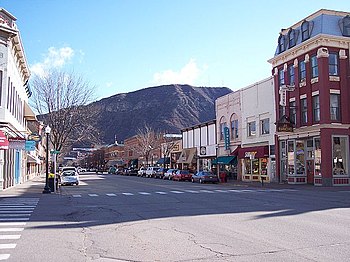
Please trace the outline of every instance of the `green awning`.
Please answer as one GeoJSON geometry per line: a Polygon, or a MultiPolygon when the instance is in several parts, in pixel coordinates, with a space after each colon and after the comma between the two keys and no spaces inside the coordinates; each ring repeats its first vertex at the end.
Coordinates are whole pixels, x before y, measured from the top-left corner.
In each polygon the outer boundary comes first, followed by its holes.
{"type": "Polygon", "coordinates": [[[212,161],[212,164],[217,164],[228,165],[232,164],[230,165],[236,165],[237,163],[237,157],[235,156],[221,156],[217,158],[212,161]]]}

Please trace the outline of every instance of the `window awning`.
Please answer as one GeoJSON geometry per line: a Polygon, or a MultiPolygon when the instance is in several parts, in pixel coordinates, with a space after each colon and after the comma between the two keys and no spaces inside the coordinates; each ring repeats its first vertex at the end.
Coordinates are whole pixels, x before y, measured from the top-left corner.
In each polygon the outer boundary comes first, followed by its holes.
{"type": "Polygon", "coordinates": [[[259,158],[268,157],[269,155],[269,147],[267,146],[256,146],[258,147],[254,147],[240,148],[238,153],[238,157],[241,158],[259,158]]]}
{"type": "Polygon", "coordinates": [[[236,165],[237,163],[237,157],[235,156],[219,156],[219,157],[213,160],[212,163],[213,164],[230,165],[236,165]]]}
{"type": "Polygon", "coordinates": [[[166,157],[164,158],[160,158],[157,162],[157,164],[161,165],[166,164],[170,164],[170,157],[166,157]]]}
{"type": "Polygon", "coordinates": [[[193,161],[193,160],[196,153],[197,148],[185,148],[187,149],[183,149],[179,158],[177,161],[177,163],[189,164],[194,162],[193,161]]]}

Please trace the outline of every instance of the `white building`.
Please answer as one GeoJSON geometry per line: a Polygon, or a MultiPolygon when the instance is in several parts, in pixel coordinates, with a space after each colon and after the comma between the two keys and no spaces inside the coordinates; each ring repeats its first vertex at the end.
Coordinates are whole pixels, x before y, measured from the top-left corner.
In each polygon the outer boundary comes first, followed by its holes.
{"type": "Polygon", "coordinates": [[[31,120],[35,120],[35,115],[28,105],[28,99],[30,95],[30,90],[27,84],[30,76],[30,74],[20,36],[19,32],[15,23],[16,18],[5,10],[0,8],[0,130],[5,144],[0,145],[0,190],[10,187],[23,182],[26,178],[27,155],[24,149],[27,133],[27,121],[31,120]],[[9,145],[5,146],[7,140],[9,145]]]}

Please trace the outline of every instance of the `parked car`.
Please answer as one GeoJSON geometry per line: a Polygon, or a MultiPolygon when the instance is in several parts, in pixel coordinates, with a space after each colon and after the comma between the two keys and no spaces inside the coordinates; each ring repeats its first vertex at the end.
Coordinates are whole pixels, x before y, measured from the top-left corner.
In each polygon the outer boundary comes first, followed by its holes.
{"type": "Polygon", "coordinates": [[[108,173],[109,174],[116,174],[117,172],[117,168],[113,166],[109,168],[108,173]]]}
{"type": "Polygon", "coordinates": [[[142,177],[145,176],[146,168],[144,167],[142,167],[138,170],[137,175],[138,176],[142,177]]]}
{"type": "Polygon", "coordinates": [[[214,183],[218,183],[219,181],[218,176],[212,173],[213,172],[205,171],[200,171],[193,175],[191,180],[194,184],[194,182],[204,183],[209,182],[214,183]]]}
{"type": "Polygon", "coordinates": [[[192,174],[188,171],[190,170],[177,170],[175,174],[174,174],[172,179],[174,180],[181,181],[191,181],[192,177],[192,174]]]}
{"type": "Polygon", "coordinates": [[[158,178],[162,179],[163,178],[165,173],[166,173],[168,169],[166,168],[160,167],[162,168],[159,168],[156,172],[154,176],[154,178],[158,178]]]}
{"type": "Polygon", "coordinates": [[[124,169],[124,175],[133,176],[133,175],[137,175],[138,173],[138,171],[136,169],[132,168],[126,168],[128,169],[124,169]]]}
{"type": "Polygon", "coordinates": [[[172,180],[174,173],[177,173],[175,172],[179,169],[168,169],[164,174],[163,179],[165,179],[172,180]]]}
{"type": "Polygon", "coordinates": [[[79,185],[79,179],[78,172],[76,171],[69,170],[67,171],[63,171],[60,177],[62,187],[64,185],[79,185]]]}
{"type": "Polygon", "coordinates": [[[157,170],[159,170],[160,167],[155,167],[151,166],[153,167],[148,167],[145,173],[145,176],[148,177],[153,177],[155,174],[157,170]]]}
{"type": "Polygon", "coordinates": [[[65,167],[61,167],[60,169],[61,173],[65,172],[66,171],[71,171],[78,172],[76,168],[76,167],[71,166],[67,166],[65,167]]]}

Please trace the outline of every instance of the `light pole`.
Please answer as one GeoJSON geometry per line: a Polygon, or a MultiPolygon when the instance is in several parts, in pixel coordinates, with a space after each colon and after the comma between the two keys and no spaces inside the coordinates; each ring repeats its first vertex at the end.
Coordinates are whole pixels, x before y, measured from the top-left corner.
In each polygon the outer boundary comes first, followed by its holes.
{"type": "Polygon", "coordinates": [[[49,135],[51,131],[51,129],[48,124],[45,129],[46,139],[46,174],[45,185],[44,189],[42,193],[45,194],[50,194],[51,192],[51,191],[48,184],[49,166],[49,135]]]}

